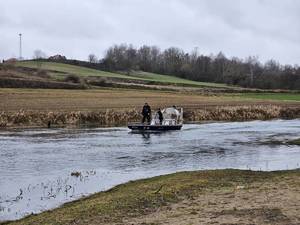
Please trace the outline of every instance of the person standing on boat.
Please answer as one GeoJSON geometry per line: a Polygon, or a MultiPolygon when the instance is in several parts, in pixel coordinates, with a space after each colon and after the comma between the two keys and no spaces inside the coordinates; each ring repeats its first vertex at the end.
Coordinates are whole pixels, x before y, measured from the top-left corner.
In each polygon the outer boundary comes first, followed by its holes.
{"type": "Polygon", "coordinates": [[[163,119],[163,115],[160,108],[159,108],[157,112],[158,118],[160,122],[160,125],[162,125],[163,119]]]}
{"type": "Polygon", "coordinates": [[[145,103],[142,110],[143,120],[142,118],[142,123],[144,123],[147,118],[147,123],[150,124],[151,116],[151,107],[147,104],[149,103],[145,103]]]}

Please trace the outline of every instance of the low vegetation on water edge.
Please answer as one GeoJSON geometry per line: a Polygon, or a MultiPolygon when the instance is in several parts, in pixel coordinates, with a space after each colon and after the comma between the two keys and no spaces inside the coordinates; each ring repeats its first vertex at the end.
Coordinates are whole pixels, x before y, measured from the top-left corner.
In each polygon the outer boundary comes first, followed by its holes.
{"type": "MultiPolygon", "coordinates": [[[[25,111],[21,110],[16,112],[0,112],[0,127],[29,126],[49,127],[54,126],[77,125],[91,124],[101,126],[112,126],[125,125],[129,122],[138,122],[141,120],[140,109],[122,110],[115,110],[109,109],[107,110],[86,112],[84,111],[56,112],[50,111],[47,112],[43,111],[25,111]]],[[[296,108],[291,108],[276,106],[272,106],[246,106],[216,107],[205,109],[185,109],[184,114],[184,119],[186,122],[191,121],[232,121],[255,120],[264,120],[278,118],[292,119],[300,117],[300,107],[296,108]]]]}
{"type": "Polygon", "coordinates": [[[298,139],[288,141],[288,144],[293,145],[300,145],[300,138],[298,139]]]}
{"type": "MultiPolygon", "coordinates": [[[[234,170],[215,170],[211,171],[181,172],[174,174],[155,177],[153,178],[129,182],[125,184],[119,185],[107,191],[98,193],[74,202],[64,204],[62,207],[35,215],[31,215],[18,221],[2,223],[13,225],[35,225],[39,224],[48,225],[58,225],[73,224],[80,225],[87,224],[91,225],[120,223],[125,224],[125,220],[129,221],[133,218],[138,218],[156,212],[158,208],[166,207],[183,201],[194,202],[194,210],[188,212],[188,216],[191,217],[199,212],[195,211],[196,204],[208,204],[207,207],[213,206],[217,208],[215,213],[218,217],[228,212],[233,209],[232,213],[239,213],[240,217],[242,212],[247,216],[251,209],[242,211],[234,207],[227,207],[228,211],[221,210],[222,207],[214,203],[218,197],[225,199],[230,199],[234,200],[235,193],[242,189],[246,189],[245,197],[254,197],[258,193],[267,191],[269,186],[275,187],[282,181],[288,180],[290,188],[296,187],[300,180],[300,172],[296,170],[294,171],[268,172],[261,172],[234,170]],[[197,202],[193,200],[200,196],[207,196],[206,202],[197,202]],[[265,183],[269,184],[264,187],[265,183]]],[[[266,208],[263,211],[256,212],[265,214],[286,222],[288,218],[282,216],[280,209],[266,208]]],[[[256,210],[263,206],[259,203],[256,203],[256,210]]],[[[286,193],[292,190],[285,189],[286,193]]],[[[272,219],[263,217],[269,221],[272,219]]],[[[203,206],[200,210],[204,210],[203,206]]]]}

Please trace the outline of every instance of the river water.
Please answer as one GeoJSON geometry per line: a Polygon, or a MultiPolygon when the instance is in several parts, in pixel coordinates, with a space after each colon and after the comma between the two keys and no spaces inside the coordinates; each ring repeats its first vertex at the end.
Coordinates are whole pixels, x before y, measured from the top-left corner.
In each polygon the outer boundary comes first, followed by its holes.
{"type": "Polygon", "coordinates": [[[269,121],[235,122],[196,124],[186,124],[181,131],[158,133],[132,133],[126,128],[78,128],[7,130],[0,130],[0,221],[20,218],[31,213],[37,213],[89,194],[108,189],[118,184],[131,180],[175,172],[175,171],[231,168],[261,170],[276,170],[300,168],[300,150],[299,146],[272,144],[273,141],[281,141],[300,138],[300,120],[273,120],[269,121]]]}

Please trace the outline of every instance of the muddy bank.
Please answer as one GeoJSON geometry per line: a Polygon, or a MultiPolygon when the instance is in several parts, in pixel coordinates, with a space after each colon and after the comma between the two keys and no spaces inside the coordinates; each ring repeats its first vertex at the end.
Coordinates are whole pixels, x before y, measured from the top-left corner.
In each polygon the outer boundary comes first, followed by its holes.
{"type": "Polygon", "coordinates": [[[296,225],[300,223],[299,210],[300,195],[299,194],[300,174],[299,170],[275,172],[261,172],[234,170],[213,170],[209,171],[183,172],[130,182],[115,187],[107,191],[98,193],[77,201],[66,204],[59,208],[36,215],[32,215],[18,221],[5,223],[2,224],[30,225],[41,224],[58,224],[62,225],[67,224],[81,225],[86,224],[94,225],[107,224],[128,224],[132,225],[163,224],[181,224],[260,224],[296,225]]]}
{"type": "MultiPolygon", "coordinates": [[[[138,109],[126,110],[116,110],[108,109],[101,111],[90,111],[59,112],[27,111],[21,110],[17,112],[8,112],[4,111],[0,112],[0,127],[15,127],[22,126],[41,127],[54,126],[77,125],[81,125],[90,124],[102,126],[108,126],[125,125],[129,122],[138,122],[141,118],[140,112],[138,109]]],[[[232,121],[255,120],[265,120],[277,118],[289,119],[300,118],[300,107],[291,107],[268,105],[262,105],[260,106],[224,106],[195,109],[184,109],[184,119],[186,122],[193,121],[232,121]]]]}

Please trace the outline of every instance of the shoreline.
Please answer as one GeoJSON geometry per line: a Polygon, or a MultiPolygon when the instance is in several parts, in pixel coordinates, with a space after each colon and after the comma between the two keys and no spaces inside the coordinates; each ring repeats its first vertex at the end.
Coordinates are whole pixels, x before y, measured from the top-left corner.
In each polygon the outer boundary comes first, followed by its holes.
{"type": "Polygon", "coordinates": [[[22,219],[14,221],[0,222],[1,225],[8,224],[14,225],[45,224],[75,224],[79,225],[88,224],[94,225],[99,224],[164,224],[171,221],[171,224],[192,224],[200,219],[205,223],[215,220],[217,225],[221,221],[233,224],[238,219],[246,222],[251,219],[260,224],[269,224],[273,222],[277,224],[296,224],[300,221],[299,206],[300,194],[299,196],[300,169],[266,172],[230,169],[210,170],[181,172],[128,182],[114,187],[106,191],[101,192],[64,204],[58,208],[46,211],[39,214],[30,215],[22,219]]]}
{"type": "MultiPolygon", "coordinates": [[[[120,109],[116,110],[112,109],[108,109],[100,111],[49,111],[22,110],[10,112],[11,111],[4,111],[0,112],[0,128],[6,129],[7,128],[41,128],[58,127],[74,126],[76,127],[93,125],[97,127],[104,127],[123,126],[130,122],[135,122],[140,121],[141,117],[139,110],[135,108],[130,109],[120,109]]],[[[293,119],[300,118],[300,106],[282,106],[274,104],[267,105],[246,105],[226,106],[204,107],[189,109],[188,108],[184,110],[184,122],[219,121],[242,121],[259,120],[282,119],[293,119]]]]}

